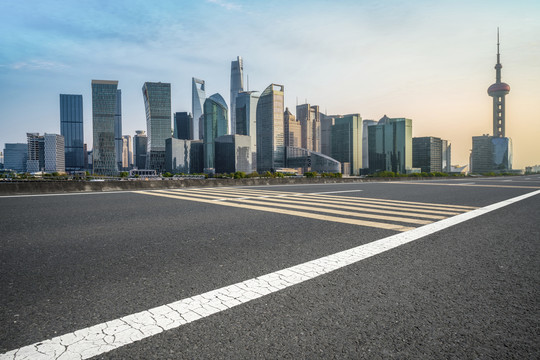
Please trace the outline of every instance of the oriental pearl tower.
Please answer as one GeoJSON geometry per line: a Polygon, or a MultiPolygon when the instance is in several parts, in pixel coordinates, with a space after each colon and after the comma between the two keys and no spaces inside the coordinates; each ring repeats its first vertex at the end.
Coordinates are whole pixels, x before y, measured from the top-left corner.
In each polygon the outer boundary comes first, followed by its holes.
{"type": "Polygon", "coordinates": [[[489,96],[493,97],[493,136],[497,138],[505,138],[505,96],[509,93],[510,89],[509,85],[501,81],[501,72],[502,66],[500,62],[499,43],[499,31],[497,28],[497,64],[495,65],[496,75],[496,82],[487,89],[489,96]]]}

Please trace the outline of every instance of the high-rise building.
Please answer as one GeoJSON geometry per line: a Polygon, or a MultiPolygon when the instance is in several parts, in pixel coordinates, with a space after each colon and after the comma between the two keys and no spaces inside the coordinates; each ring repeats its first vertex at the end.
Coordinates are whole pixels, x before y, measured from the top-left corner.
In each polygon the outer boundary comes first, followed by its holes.
{"type": "Polygon", "coordinates": [[[202,140],[187,140],[172,138],[166,139],[166,171],[170,172],[174,174],[181,173],[187,174],[194,173],[199,173],[203,172],[203,152],[202,150],[203,146],[202,140]]]}
{"type": "Polygon", "coordinates": [[[28,155],[28,143],[6,143],[4,150],[4,169],[10,169],[20,173],[26,172],[26,166],[28,155]]]}
{"type": "Polygon", "coordinates": [[[256,134],[256,117],[257,105],[260,95],[260,93],[256,91],[241,91],[236,98],[236,134],[250,136],[251,146],[250,150],[252,158],[251,162],[253,170],[256,170],[257,137],[256,134]]]}
{"type": "Polygon", "coordinates": [[[130,135],[123,135],[122,138],[123,142],[122,153],[122,170],[129,170],[133,164],[132,142],[132,139],[130,135]]]}
{"type": "Polygon", "coordinates": [[[118,81],[98,80],[92,80],[92,95],[93,139],[93,156],[92,160],[93,168],[93,173],[103,175],[117,175],[118,171],[118,164],[116,159],[115,140],[115,120],[117,105],[117,91],[118,81]]]}
{"type": "Polygon", "coordinates": [[[65,172],[65,159],[64,138],[62,135],[56,134],[50,134],[44,133],[44,153],[45,171],[50,172],[65,172]]]}
{"type": "Polygon", "coordinates": [[[230,106],[231,112],[229,122],[229,128],[231,134],[236,134],[236,112],[233,110],[236,109],[236,99],[239,93],[244,90],[243,81],[243,61],[241,57],[237,55],[237,60],[231,61],[231,71],[230,94],[230,106]]]}
{"type": "Polygon", "coordinates": [[[83,100],[82,95],[60,94],[60,130],[61,134],[64,138],[65,144],[65,167],[67,172],[79,171],[85,168],[85,158],[86,154],[84,148],[83,113],[83,100]]]}
{"type": "MultiPolygon", "coordinates": [[[[448,173],[452,172],[451,171],[451,145],[448,140],[442,140],[442,171],[448,173]]],[[[413,153],[414,155],[414,150],[413,153]]]]}
{"type": "Polygon", "coordinates": [[[201,133],[205,133],[203,129],[200,129],[201,119],[202,119],[204,103],[206,99],[205,90],[205,81],[200,79],[192,78],[192,107],[193,125],[192,129],[193,133],[193,140],[202,139],[201,133]]]}
{"type": "Polygon", "coordinates": [[[117,89],[116,105],[115,114],[115,144],[116,160],[118,164],[119,169],[123,167],[123,149],[122,126],[122,111],[121,90],[117,89]]]}
{"type": "Polygon", "coordinates": [[[134,139],[133,149],[134,151],[134,158],[133,162],[135,167],[138,169],[145,169],[146,165],[147,143],[147,137],[144,130],[137,130],[134,139]]]}
{"type": "Polygon", "coordinates": [[[44,137],[39,135],[39,133],[27,133],[27,146],[28,146],[26,167],[26,171],[32,173],[42,171],[45,169],[45,148],[44,137]]]}
{"type": "Polygon", "coordinates": [[[193,124],[193,119],[190,113],[186,112],[174,112],[173,133],[173,137],[177,139],[189,140],[193,140],[193,132],[192,128],[193,124]]]}
{"type": "Polygon", "coordinates": [[[331,145],[331,137],[332,129],[335,123],[334,117],[325,115],[327,114],[320,113],[321,131],[321,153],[328,156],[332,156],[331,145]]]}
{"type": "Polygon", "coordinates": [[[472,139],[472,149],[470,161],[470,172],[475,173],[506,172],[512,169],[513,154],[512,151],[512,142],[510,138],[506,137],[494,137],[486,134],[482,136],[474,136],[472,139]]]}
{"type": "Polygon", "coordinates": [[[363,120],[362,139],[362,168],[364,169],[368,169],[369,167],[369,147],[368,128],[369,126],[378,124],[377,123],[377,121],[373,120],[363,120]]]}
{"type": "Polygon", "coordinates": [[[284,113],[284,144],[287,148],[288,146],[293,147],[298,147],[298,148],[302,147],[302,141],[301,143],[302,135],[302,130],[300,122],[296,118],[289,110],[287,107],[284,113]]]}
{"type": "Polygon", "coordinates": [[[216,93],[205,100],[204,107],[204,159],[204,172],[211,173],[215,172],[215,138],[228,134],[228,110],[226,102],[220,94],[216,93]]]}
{"type": "Polygon", "coordinates": [[[433,172],[442,172],[443,170],[442,164],[443,160],[442,154],[443,140],[437,137],[427,136],[429,137],[416,137],[412,139],[412,152],[413,156],[412,165],[415,168],[420,168],[422,172],[430,173],[433,172]]]}
{"type": "Polygon", "coordinates": [[[271,84],[264,90],[259,99],[257,106],[257,120],[256,125],[257,129],[256,133],[257,137],[257,172],[275,171],[285,166],[284,127],[284,89],[283,85],[271,84]]]}
{"type": "Polygon", "coordinates": [[[412,172],[412,120],[403,118],[388,118],[386,115],[380,119],[377,125],[368,126],[369,148],[369,171],[373,173],[381,171],[390,171],[403,174],[412,172]]]}
{"type": "Polygon", "coordinates": [[[147,126],[147,145],[146,168],[155,170],[159,173],[165,171],[165,140],[171,137],[171,88],[170,83],[152,82],[147,82],[143,85],[142,89],[146,112],[147,126]]]}
{"type": "Polygon", "coordinates": [[[310,150],[317,152],[320,152],[321,146],[320,142],[321,140],[320,117],[319,112],[319,106],[307,104],[304,104],[296,106],[296,117],[301,126],[301,147],[310,150]]]}
{"type": "Polygon", "coordinates": [[[350,175],[359,175],[362,164],[362,119],[360,114],[347,114],[349,115],[337,116],[338,115],[331,116],[334,120],[334,124],[331,131],[331,157],[341,163],[342,167],[342,173],[350,175]]]}
{"type": "Polygon", "coordinates": [[[248,173],[252,172],[251,153],[251,143],[250,136],[242,135],[224,135],[215,138],[215,169],[216,173],[228,173],[241,172],[248,173]]]}

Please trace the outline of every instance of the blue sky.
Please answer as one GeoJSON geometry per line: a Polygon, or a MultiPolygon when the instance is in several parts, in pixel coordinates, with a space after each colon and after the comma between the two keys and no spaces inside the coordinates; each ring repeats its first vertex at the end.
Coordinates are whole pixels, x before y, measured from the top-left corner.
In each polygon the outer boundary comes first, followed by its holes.
{"type": "Polygon", "coordinates": [[[92,79],[118,80],[123,93],[123,133],[130,135],[146,126],[141,87],[145,81],[171,82],[173,111],[191,111],[191,77],[205,79],[208,95],[218,92],[229,101],[230,61],[242,55],[251,90],[262,90],[272,82],[285,85],[285,103],[294,112],[295,104],[307,101],[332,114],[360,113],[364,119],[378,119],[384,116],[413,118],[413,136],[439,136],[453,142],[453,164],[467,164],[472,136],[491,132],[491,100],[485,91],[495,78],[496,27],[501,27],[501,54],[504,81],[510,84],[511,91],[507,98],[507,133],[514,141],[514,162],[516,168],[540,163],[540,150],[536,139],[540,133],[537,88],[540,76],[540,1],[316,1],[238,1],[234,0],[182,1],[21,1],[3,0],[0,4],[0,84],[0,148],[7,142],[25,142],[25,132],[59,132],[59,94],[83,94],[86,137],[90,148],[92,139],[90,83],[92,79]]]}

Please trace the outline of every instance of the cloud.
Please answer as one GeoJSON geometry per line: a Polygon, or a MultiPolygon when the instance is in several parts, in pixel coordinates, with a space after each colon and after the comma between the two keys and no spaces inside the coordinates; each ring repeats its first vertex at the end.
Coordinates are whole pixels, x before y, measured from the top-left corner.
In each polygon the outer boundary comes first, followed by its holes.
{"type": "MultiPolygon", "coordinates": [[[[32,60],[24,62],[19,62],[7,65],[10,68],[14,70],[59,70],[64,69],[68,67],[68,65],[62,63],[49,61],[39,60],[32,60]]],[[[3,65],[1,66],[7,66],[3,65]]]]}
{"type": "Polygon", "coordinates": [[[218,5],[228,10],[240,10],[241,8],[241,6],[237,4],[223,0],[207,0],[208,3],[210,3],[218,5]]]}

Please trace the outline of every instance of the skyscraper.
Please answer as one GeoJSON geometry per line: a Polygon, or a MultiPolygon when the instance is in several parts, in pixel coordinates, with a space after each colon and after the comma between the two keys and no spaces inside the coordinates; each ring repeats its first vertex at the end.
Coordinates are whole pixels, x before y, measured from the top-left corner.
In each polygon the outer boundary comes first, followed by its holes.
{"type": "Polygon", "coordinates": [[[330,116],[335,120],[331,130],[331,158],[332,158],[342,163],[342,173],[349,175],[359,175],[362,164],[362,119],[360,114],[350,114],[341,116],[330,116]]]}
{"type": "Polygon", "coordinates": [[[236,98],[236,134],[242,135],[246,135],[250,137],[251,145],[250,151],[252,157],[251,162],[253,170],[256,170],[257,137],[256,136],[256,118],[257,104],[260,96],[259,92],[253,91],[241,91],[236,98]]]}
{"type": "Polygon", "coordinates": [[[297,105],[296,110],[296,117],[301,126],[301,147],[312,151],[321,152],[321,134],[320,123],[319,106],[307,104],[303,104],[301,105],[297,105]]]}
{"type": "Polygon", "coordinates": [[[369,147],[368,128],[369,126],[378,124],[377,123],[377,121],[373,120],[363,120],[362,139],[362,168],[364,169],[368,169],[369,167],[369,147]]]}
{"type": "Polygon", "coordinates": [[[290,112],[287,107],[284,113],[284,146],[286,147],[290,146],[291,147],[302,147],[301,140],[302,133],[301,130],[301,125],[294,115],[290,112]]]}
{"type": "Polygon", "coordinates": [[[62,135],[56,134],[49,134],[45,133],[44,136],[44,155],[45,171],[50,172],[65,172],[65,159],[64,138],[62,135]]]}
{"type": "Polygon", "coordinates": [[[390,171],[403,174],[409,173],[412,169],[412,120],[403,118],[389,118],[385,115],[379,120],[378,125],[368,126],[369,148],[369,171],[373,173],[380,171],[390,171]]]}
{"type": "Polygon", "coordinates": [[[83,113],[83,100],[82,95],[76,95],[60,94],[60,124],[61,134],[64,138],[65,144],[65,168],[67,172],[79,171],[85,168],[85,158],[86,154],[84,148],[83,113]]]}
{"type": "Polygon", "coordinates": [[[165,171],[165,140],[171,137],[171,88],[169,83],[163,83],[147,82],[143,85],[142,89],[146,112],[147,126],[147,145],[146,168],[155,170],[159,173],[165,171]]]}
{"type": "Polygon", "coordinates": [[[93,133],[93,173],[103,175],[117,175],[118,171],[118,165],[116,160],[115,141],[115,119],[117,103],[117,91],[118,81],[98,80],[92,80],[92,101],[93,133]]]}
{"type": "Polygon", "coordinates": [[[413,156],[412,165],[415,168],[420,168],[422,172],[430,173],[433,172],[443,172],[443,139],[436,137],[428,136],[426,137],[416,137],[412,139],[412,152],[413,156]]]}
{"type": "Polygon", "coordinates": [[[220,94],[216,93],[209,97],[204,104],[204,158],[204,171],[210,173],[215,172],[215,138],[228,134],[228,111],[226,102],[220,94]]]}
{"type": "Polygon", "coordinates": [[[174,126],[173,137],[177,139],[189,140],[193,140],[193,133],[192,129],[193,123],[193,119],[190,113],[186,112],[175,112],[174,115],[174,120],[173,124],[174,126]]]}
{"type": "Polygon", "coordinates": [[[231,112],[229,122],[229,128],[231,134],[236,134],[236,112],[231,109],[236,109],[236,99],[239,93],[244,90],[243,83],[243,61],[241,57],[237,55],[237,60],[231,62],[231,71],[230,94],[230,106],[231,112]]]}
{"type": "Polygon", "coordinates": [[[204,103],[206,99],[205,90],[205,81],[200,79],[192,78],[192,108],[193,124],[192,128],[194,140],[202,139],[201,135],[202,129],[200,129],[200,123],[203,112],[204,103]]]}
{"type": "Polygon", "coordinates": [[[284,89],[283,85],[271,84],[264,90],[259,99],[257,106],[257,120],[256,124],[257,130],[257,172],[274,171],[285,166],[284,126],[284,89]]]}
{"type": "Polygon", "coordinates": [[[115,144],[116,160],[118,164],[119,169],[123,167],[123,149],[122,126],[122,111],[121,90],[117,89],[116,105],[115,114],[115,144]]]}
{"type": "Polygon", "coordinates": [[[135,167],[138,169],[145,169],[146,165],[147,143],[147,137],[144,130],[137,130],[134,139],[134,143],[133,147],[134,153],[134,158],[133,162],[135,167]]]}

